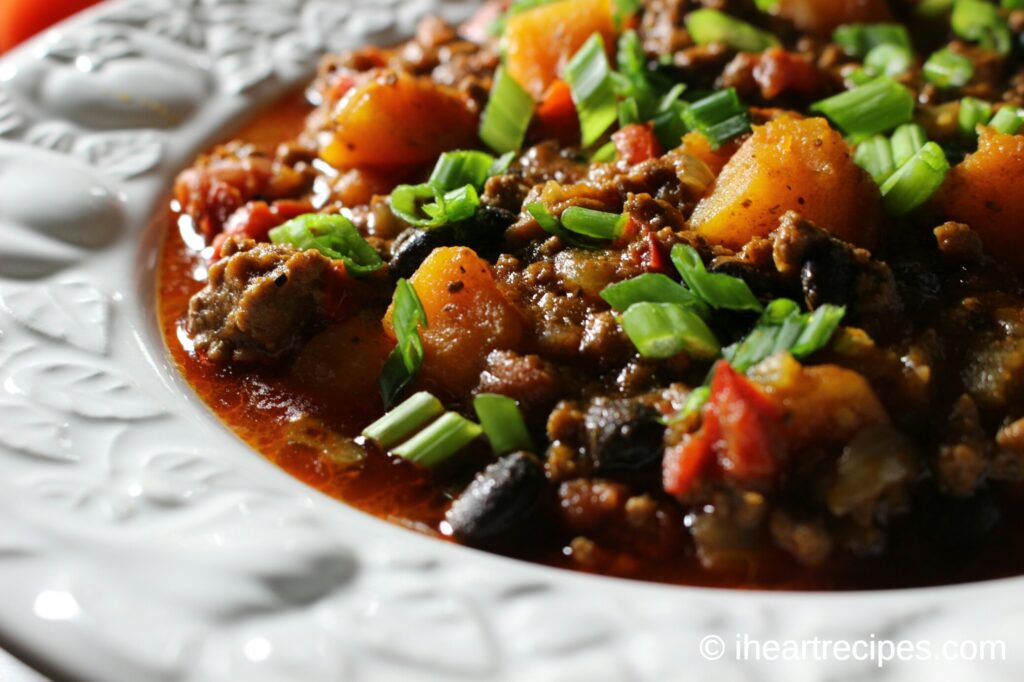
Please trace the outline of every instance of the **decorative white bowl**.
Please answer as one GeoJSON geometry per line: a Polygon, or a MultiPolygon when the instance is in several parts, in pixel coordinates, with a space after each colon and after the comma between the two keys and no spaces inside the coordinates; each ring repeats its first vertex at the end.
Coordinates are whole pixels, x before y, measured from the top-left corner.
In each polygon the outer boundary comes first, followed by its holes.
{"type": "Polygon", "coordinates": [[[154,317],[154,262],[160,235],[151,220],[166,200],[172,177],[209,143],[227,134],[241,117],[310,77],[319,53],[406,36],[426,12],[462,19],[476,3],[429,0],[131,0],[103,4],[0,59],[0,644],[54,678],[97,681],[214,680],[620,680],[1024,680],[1024,577],[948,588],[848,594],[781,594],[672,587],[585,576],[518,562],[435,541],[364,515],[301,485],[241,443],[197,400],[166,357],[154,317]],[[924,641],[933,650],[929,660],[896,661],[813,659],[774,662],[738,660],[736,637],[758,640],[924,641]],[[940,649],[945,642],[1003,641],[1006,661],[948,661],[940,649]],[[726,650],[714,661],[716,639],[721,637],[726,650]]]}

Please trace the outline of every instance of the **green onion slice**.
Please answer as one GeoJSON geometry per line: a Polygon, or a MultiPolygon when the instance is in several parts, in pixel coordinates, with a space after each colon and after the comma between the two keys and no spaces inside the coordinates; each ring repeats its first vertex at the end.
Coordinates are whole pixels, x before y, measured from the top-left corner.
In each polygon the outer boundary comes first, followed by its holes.
{"type": "Polygon", "coordinates": [[[986,101],[971,97],[964,97],[960,102],[958,117],[958,129],[961,136],[967,138],[977,138],[977,126],[987,124],[992,117],[992,105],[986,101]]]}
{"type": "Polygon", "coordinates": [[[534,446],[524,419],[517,402],[513,399],[504,395],[484,393],[476,396],[473,403],[476,414],[495,455],[499,456],[519,450],[532,451],[534,446]]]}
{"type": "Polygon", "coordinates": [[[683,119],[690,129],[698,131],[706,137],[714,150],[735,137],[751,131],[749,112],[740,100],[735,88],[727,88],[691,104],[684,110],[683,119]]]}
{"type": "Polygon", "coordinates": [[[598,140],[618,118],[618,109],[614,80],[607,56],[603,39],[599,33],[594,33],[574,55],[565,68],[565,79],[569,84],[581,126],[583,147],[589,146],[598,140]]]}
{"type": "Polygon", "coordinates": [[[813,313],[801,314],[799,304],[789,299],[777,299],[768,305],[754,329],[741,341],[726,349],[723,354],[737,371],[744,372],[763,360],[779,352],[788,352],[798,358],[804,358],[825,347],[838,328],[846,312],[844,307],[827,304],[820,307],[813,313]]]}
{"type": "Polygon", "coordinates": [[[492,155],[478,151],[455,151],[442,154],[434,168],[430,177],[429,182],[445,193],[469,185],[481,190],[486,181],[492,174],[496,161],[492,155]]]}
{"type": "Polygon", "coordinates": [[[623,231],[628,220],[628,214],[624,213],[617,214],[605,212],[577,206],[573,206],[564,210],[561,216],[561,223],[563,227],[571,232],[596,239],[607,240],[615,240],[622,236],[623,231]]]}
{"type": "Polygon", "coordinates": [[[896,167],[900,167],[912,158],[924,145],[927,141],[926,131],[919,124],[903,124],[895,130],[891,138],[891,142],[893,161],[896,167]]]}
{"type": "Polygon", "coordinates": [[[863,169],[880,185],[895,171],[896,167],[893,160],[892,148],[889,140],[881,135],[876,135],[863,141],[858,145],[854,155],[854,162],[863,169]]]}
{"type": "Polygon", "coordinates": [[[273,244],[289,244],[301,250],[317,250],[325,256],[343,262],[348,273],[355,277],[365,276],[382,268],[384,264],[379,254],[363,238],[356,227],[345,216],[334,214],[306,214],[295,218],[271,230],[269,236],[273,244]]]}
{"type": "Polygon", "coordinates": [[[696,359],[705,360],[712,359],[720,353],[720,346],[714,334],[699,316],[682,305],[671,303],[644,303],[636,303],[620,315],[619,320],[623,329],[643,357],[657,359],[667,359],[685,352],[696,359]]]}
{"type": "Polygon", "coordinates": [[[887,131],[911,120],[914,108],[914,97],[910,91],[890,78],[883,76],[850,90],[817,102],[810,109],[824,114],[848,135],[863,137],[887,131]]]}
{"type": "Polygon", "coordinates": [[[940,88],[946,89],[963,86],[969,82],[973,76],[974,70],[973,62],[967,56],[953,52],[947,48],[943,48],[930,56],[923,66],[923,74],[926,80],[940,88]]]}
{"type": "Polygon", "coordinates": [[[490,148],[499,153],[514,152],[520,149],[533,116],[535,104],[531,95],[510,76],[503,68],[499,67],[495,73],[489,99],[483,114],[479,133],[480,137],[490,148]]]}
{"type": "Polygon", "coordinates": [[[984,48],[991,49],[1004,56],[1009,54],[1012,48],[1012,35],[1005,20],[993,4],[980,0],[956,0],[950,20],[954,33],[964,39],[977,42],[984,48]]]}
{"type": "Polygon", "coordinates": [[[453,412],[447,412],[401,445],[392,450],[393,454],[426,467],[436,467],[464,448],[484,432],[481,426],[453,412]]]}
{"type": "Polygon", "coordinates": [[[697,251],[691,246],[684,244],[676,244],[671,251],[671,259],[688,287],[704,302],[713,308],[761,312],[763,307],[748,286],[742,279],[719,273],[708,273],[697,251]]]}
{"type": "Polygon", "coordinates": [[[684,19],[687,30],[696,44],[701,45],[720,43],[739,51],[750,52],[761,52],[780,43],[773,35],[748,23],[713,9],[701,9],[689,13],[684,19]]]}
{"type": "Polygon", "coordinates": [[[393,302],[392,323],[398,343],[387,359],[380,375],[380,387],[385,408],[389,409],[402,391],[417,375],[422,364],[424,351],[419,327],[427,328],[428,324],[427,317],[420,300],[413,286],[404,278],[397,281],[393,302]]]}
{"type": "Polygon", "coordinates": [[[425,228],[433,228],[473,217],[480,204],[479,194],[473,185],[466,185],[446,192],[431,182],[418,185],[402,185],[395,188],[390,199],[391,209],[398,217],[412,225],[425,228]]]}
{"type": "Polygon", "coordinates": [[[441,401],[427,392],[423,391],[415,394],[363,430],[362,435],[367,438],[376,442],[381,449],[387,450],[406,439],[445,411],[441,401]]]}
{"type": "Polygon", "coordinates": [[[941,187],[950,168],[949,163],[942,149],[934,142],[928,142],[908,161],[893,174],[881,187],[884,204],[890,214],[900,216],[909,213],[923,204],[941,187]]]}
{"type": "Polygon", "coordinates": [[[908,52],[912,51],[911,40],[905,27],[899,24],[887,23],[869,24],[856,23],[839,26],[833,33],[833,42],[840,46],[846,54],[858,58],[864,58],[873,50],[881,46],[886,45],[902,48],[908,52]]]}
{"type": "Polygon", "coordinates": [[[1004,106],[998,110],[989,122],[989,126],[1001,133],[1008,134],[1016,134],[1024,124],[1024,111],[1016,107],[1010,106],[1004,106]]]}
{"type": "Polygon", "coordinates": [[[898,76],[907,72],[913,64],[913,54],[908,48],[891,44],[882,44],[872,49],[866,56],[864,60],[864,67],[874,75],[898,76]]]}
{"type": "Polygon", "coordinates": [[[602,290],[600,295],[616,312],[623,312],[634,304],[643,302],[680,304],[696,313],[706,320],[709,315],[708,308],[693,292],[661,273],[645,273],[633,278],[608,286],[602,290]]]}

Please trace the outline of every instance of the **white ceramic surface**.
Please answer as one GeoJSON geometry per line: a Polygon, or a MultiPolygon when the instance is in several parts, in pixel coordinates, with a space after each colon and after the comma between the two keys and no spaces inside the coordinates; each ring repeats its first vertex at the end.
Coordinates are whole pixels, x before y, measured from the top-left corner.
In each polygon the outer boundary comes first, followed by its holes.
{"type": "Polygon", "coordinates": [[[464,17],[474,3],[433,0],[131,0],[101,5],[0,60],[0,645],[58,679],[103,681],[422,680],[822,680],[1024,680],[1024,578],[950,588],[863,594],[759,594],[656,586],[564,573],[446,545],[365,516],[300,485],[244,446],[201,406],[165,358],[154,321],[152,272],[158,235],[148,227],[176,172],[210,141],[230,130],[242,112],[271,100],[310,75],[320,52],[406,35],[425,12],[464,17]],[[918,661],[876,666],[873,662],[810,661],[755,664],[702,658],[697,645],[709,633],[731,641],[739,632],[758,638],[1005,639],[1009,660],[989,664],[918,661]]]}

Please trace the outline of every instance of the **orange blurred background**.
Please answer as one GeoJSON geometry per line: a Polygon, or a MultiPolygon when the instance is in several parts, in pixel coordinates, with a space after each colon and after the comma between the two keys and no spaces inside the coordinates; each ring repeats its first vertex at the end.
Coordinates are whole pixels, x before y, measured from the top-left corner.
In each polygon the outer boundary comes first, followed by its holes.
{"type": "Polygon", "coordinates": [[[0,53],[10,49],[19,43],[66,17],[91,5],[96,4],[98,0],[0,0],[0,53]]]}

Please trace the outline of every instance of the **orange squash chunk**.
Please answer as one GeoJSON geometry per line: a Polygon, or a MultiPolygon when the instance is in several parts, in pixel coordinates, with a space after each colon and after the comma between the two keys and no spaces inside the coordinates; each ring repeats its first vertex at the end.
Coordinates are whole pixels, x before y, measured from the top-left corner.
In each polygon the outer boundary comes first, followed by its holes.
{"type": "MultiPolygon", "coordinates": [[[[422,380],[431,388],[437,387],[454,394],[464,394],[477,385],[488,354],[495,349],[509,350],[517,348],[523,337],[523,320],[519,312],[501,292],[488,264],[471,249],[464,247],[435,248],[409,280],[422,303],[429,327],[421,330],[424,346],[424,359],[421,371],[422,380]]],[[[389,336],[394,336],[390,307],[384,319],[385,329],[389,336]]]]}
{"type": "Polygon", "coordinates": [[[562,75],[565,66],[574,54],[593,33],[598,32],[603,36],[606,48],[610,50],[614,47],[615,33],[611,0],[563,0],[526,11],[508,18],[504,38],[506,49],[506,63],[509,74],[539,101],[548,87],[562,75]]]}
{"type": "Polygon", "coordinates": [[[433,163],[441,153],[454,149],[477,146],[478,117],[470,108],[465,98],[453,90],[437,84],[428,79],[387,72],[352,90],[343,100],[335,120],[336,126],[333,137],[321,151],[321,157],[335,168],[408,166],[433,163]]]}
{"type": "Polygon", "coordinates": [[[980,236],[989,254],[1020,268],[1024,268],[1024,136],[1002,134],[988,127],[981,129],[978,150],[952,169],[944,187],[939,192],[947,218],[967,224],[980,236]]]}
{"type": "Polygon", "coordinates": [[[705,163],[715,176],[719,174],[732,155],[736,152],[738,145],[735,141],[724,144],[718,150],[712,149],[707,137],[698,132],[690,132],[682,137],[682,150],[705,163]]]}
{"type": "Polygon", "coordinates": [[[753,238],[765,236],[777,227],[780,216],[790,209],[839,238],[869,248],[876,242],[880,210],[880,196],[877,186],[853,161],[844,139],[821,118],[804,119],[784,117],[754,128],[754,132],[725,165],[709,195],[702,200],[691,217],[690,225],[712,243],[739,249],[753,238]]]}

